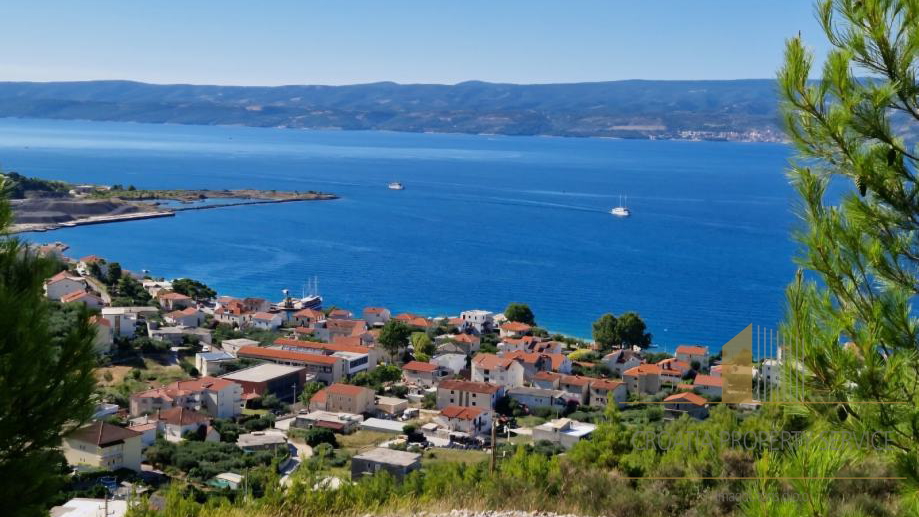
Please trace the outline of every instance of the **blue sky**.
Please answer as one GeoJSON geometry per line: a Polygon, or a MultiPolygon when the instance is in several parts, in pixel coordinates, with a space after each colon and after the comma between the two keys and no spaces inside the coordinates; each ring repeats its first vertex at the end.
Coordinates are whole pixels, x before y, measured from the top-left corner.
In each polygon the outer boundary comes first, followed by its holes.
{"type": "Polygon", "coordinates": [[[428,0],[174,1],[8,1],[0,5],[0,80],[60,80],[129,79],[160,83],[266,85],[289,84],[345,84],[389,80],[398,82],[452,83],[468,80],[526,83],[594,81],[626,79],[724,79],[773,77],[780,64],[784,40],[801,30],[808,44],[820,55],[828,48],[808,0],[527,0],[428,0]]]}

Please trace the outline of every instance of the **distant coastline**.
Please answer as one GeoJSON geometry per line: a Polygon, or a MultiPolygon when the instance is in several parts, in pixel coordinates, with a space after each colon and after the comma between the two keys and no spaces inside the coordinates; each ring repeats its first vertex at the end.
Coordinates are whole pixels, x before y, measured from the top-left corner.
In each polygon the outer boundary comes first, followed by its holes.
{"type": "Polygon", "coordinates": [[[504,84],[470,81],[452,85],[379,83],[338,86],[306,85],[267,87],[200,85],[161,85],[128,81],[36,82],[0,82],[0,117],[131,122],[162,124],[236,126],[326,130],[373,130],[416,133],[575,137],[695,141],[786,142],[777,107],[774,79],[756,79],[728,81],[644,81],[640,80],[560,84],[504,84]]]}
{"type": "Polygon", "coordinates": [[[230,190],[184,189],[160,190],[139,190],[131,186],[76,185],[25,177],[11,172],[5,176],[13,185],[18,198],[13,200],[14,223],[9,233],[42,232],[78,226],[130,221],[154,218],[175,216],[177,212],[261,204],[329,200],[339,198],[334,194],[311,191],[307,192],[245,189],[230,190]],[[162,207],[162,201],[181,203],[188,206],[162,207]],[[196,204],[213,199],[222,199],[227,201],[205,204],[196,204]]]}

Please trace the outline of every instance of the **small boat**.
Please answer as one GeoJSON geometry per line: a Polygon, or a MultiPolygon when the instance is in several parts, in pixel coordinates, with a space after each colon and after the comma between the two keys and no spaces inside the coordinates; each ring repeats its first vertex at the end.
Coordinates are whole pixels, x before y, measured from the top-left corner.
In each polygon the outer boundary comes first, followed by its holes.
{"type": "Polygon", "coordinates": [[[622,201],[622,196],[620,196],[620,205],[611,209],[609,212],[612,215],[619,217],[628,217],[632,214],[629,209],[622,201]]]}
{"type": "Polygon", "coordinates": [[[404,186],[399,182],[392,182],[388,184],[388,188],[391,190],[404,190],[404,186]]]}

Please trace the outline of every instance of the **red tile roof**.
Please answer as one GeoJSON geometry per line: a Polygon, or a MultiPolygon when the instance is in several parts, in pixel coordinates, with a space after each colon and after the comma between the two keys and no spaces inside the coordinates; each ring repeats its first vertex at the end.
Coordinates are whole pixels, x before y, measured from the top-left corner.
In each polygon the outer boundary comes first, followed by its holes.
{"type": "Polygon", "coordinates": [[[608,391],[612,391],[625,384],[623,381],[619,381],[603,379],[597,379],[592,381],[590,385],[592,389],[597,390],[608,391]]]}
{"type": "Polygon", "coordinates": [[[483,409],[479,408],[456,406],[446,406],[440,413],[441,415],[450,419],[469,420],[473,420],[483,413],[483,409]]]}
{"type": "Polygon", "coordinates": [[[178,425],[183,426],[197,423],[200,424],[208,424],[211,419],[206,415],[193,410],[187,409],[183,407],[178,407],[160,412],[158,419],[172,425],[178,425]]]}
{"type": "Polygon", "coordinates": [[[98,261],[105,260],[100,257],[95,255],[88,255],[90,256],[86,256],[79,259],[79,262],[88,263],[96,262],[98,261]]]}
{"type": "Polygon", "coordinates": [[[676,354],[699,355],[708,355],[707,347],[702,346],[690,345],[681,345],[676,348],[676,354]]]}
{"type": "Polygon", "coordinates": [[[266,359],[301,361],[305,363],[333,365],[342,360],[335,357],[309,353],[251,346],[244,346],[238,350],[237,356],[266,359]]]}
{"type": "Polygon", "coordinates": [[[703,406],[707,403],[706,399],[692,392],[684,392],[671,395],[665,398],[663,402],[671,402],[678,403],[682,402],[691,403],[698,406],[703,406]]]}
{"type": "Polygon", "coordinates": [[[125,440],[131,438],[142,435],[141,433],[128,429],[99,421],[96,421],[89,425],[76,430],[68,436],[68,438],[96,445],[102,447],[121,443],[125,440]]]}
{"type": "Polygon", "coordinates": [[[700,374],[695,377],[693,385],[700,386],[722,387],[723,383],[723,379],[721,377],[717,377],[708,375],[702,375],[700,374]]]}
{"type": "Polygon", "coordinates": [[[111,322],[104,318],[98,315],[94,315],[89,319],[90,323],[102,326],[111,327],[111,322]]]}
{"type": "Polygon", "coordinates": [[[456,380],[451,379],[442,381],[438,384],[438,389],[444,389],[489,394],[493,394],[499,391],[500,387],[494,384],[479,382],[456,380]]]}
{"type": "Polygon", "coordinates": [[[181,381],[177,381],[168,385],[167,388],[172,388],[177,390],[194,391],[220,391],[232,386],[236,383],[226,379],[205,376],[197,379],[181,381]]]}
{"type": "Polygon", "coordinates": [[[562,375],[553,372],[545,371],[540,371],[533,376],[533,380],[552,380],[561,379],[562,375]]]}
{"type": "Polygon", "coordinates": [[[469,334],[461,333],[462,334],[457,334],[452,337],[454,341],[462,343],[475,344],[480,344],[480,338],[469,334]]]}
{"type": "Polygon", "coordinates": [[[531,326],[524,323],[516,322],[509,322],[500,326],[501,330],[504,330],[510,332],[525,332],[530,330],[531,326]]]}
{"type": "Polygon", "coordinates": [[[274,341],[274,345],[317,350],[327,350],[331,352],[337,352],[339,351],[363,354],[369,354],[372,350],[368,347],[356,345],[351,345],[344,343],[325,343],[284,338],[279,338],[274,341]]]}
{"type": "Polygon", "coordinates": [[[82,278],[78,276],[74,276],[69,273],[70,272],[65,270],[56,274],[45,281],[45,284],[49,284],[57,282],[66,279],[70,279],[76,281],[82,281],[82,278]]]}
{"type": "Polygon", "coordinates": [[[85,297],[90,296],[99,299],[94,294],[86,291],[75,291],[65,295],[61,297],[61,302],[68,303],[79,300],[85,297]]]}
{"type": "Polygon", "coordinates": [[[637,366],[625,371],[622,376],[624,376],[659,375],[661,374],[661,368],[655,364],[641,364],[637,366]]]}
{"type": "Polygon", "coordinates": [[[581,386],[590,385],[593,381],[600,380],[593,377],[580,376],[576,375],[562,375],[560,379],[560,383],[570,385],[577,386],[581,386]]]}
{"type": "Polygon", "coordinates": [[[330,394],[353,397],[358,396],[366,392],[373,392],[370,389],[358,386],[339,383],[335,383],[325,388],[326,393],[330,394]]]}
{"type": "Polygon", "coordinates": [[[190,300],[191,298],[185,295],[179,293],[168,291],[162,291],[157,294],[157,298],[165,300],[190,300]]]}
{"type": "Polygon", "coordinates": [[[510,358],[503,358],[493,354],[485,353],[479,353],[472,359],[472,363],[481,368],[490,370],[495,369],[508,369],[514,362],[514,360],[510,358]]]}
{"type": "Polygon", "coordinates": [[[387,310],[388,309],[377,307],[368,307],[363,310],[364,313],[377,314],[384,314],[387,310]]]}
{"type": "Polygon", "coordinates": [[[410,361],[403,366],[403,370],[418,372],[433,372],[437,370],[438,366],[434,364],[430,363],[423,362],[417,361],[410,361]]]}
{"type": "Polygon", "coordinates": [[[316,320],[321,320],[325,318],[324,314],[320,311],[313,309],[303,309],[296,312],[293,316],[297,318],[306,318],[316,320]]]}
{"type": "Polygon", "coordinates": [[[269,321],[273,320],[277,317],[279,317],[279,314],[262,312],[257,312],[251,317],[254,319],[269,321]]]}

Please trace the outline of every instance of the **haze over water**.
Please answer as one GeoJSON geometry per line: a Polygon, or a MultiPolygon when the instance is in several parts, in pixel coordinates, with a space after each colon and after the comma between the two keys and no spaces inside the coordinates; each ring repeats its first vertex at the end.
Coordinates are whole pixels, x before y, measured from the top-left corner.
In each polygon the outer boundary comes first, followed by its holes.
{"type": "Polygon", "coordinates": [[[0,124],[0,162],[5,170],[50,179],[155,188],[244,188],[330,191],[341,196],[337,201],[291,203],[184,212],[171,218],[79,227],[26,236],[39,242],[60,240],[70,245],[69,256],[100,255],[133,270],[149,269],[155,276],[196,278],[214,287],[222,294],[280,299],[284,287],[298,295],[307,278],[318,275],[325,302],[357,312],[369,304],[429,315],[455,314],[464,309],[479,308],[500,311],[511,301],[529,302],[541,326],[573,335],[590,336],[590,323],[604,312],[638,311],[647,321],[656,343],[666,350],[680,343],[703,343],[718,348],[749,323],[775,327],[783,311],[783,289],[793,277],[792,191],[782,173],[791,151],[783,145],[323,131],[67,121],[1,119],[0,124]],[[607,214],[625,194],[633,217],[621,220],[607,214]],[[401,180],[407,190],[389,191],[386,183],[401,180]]]}

